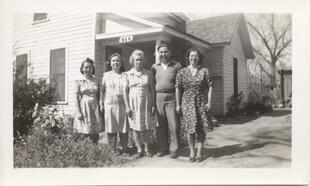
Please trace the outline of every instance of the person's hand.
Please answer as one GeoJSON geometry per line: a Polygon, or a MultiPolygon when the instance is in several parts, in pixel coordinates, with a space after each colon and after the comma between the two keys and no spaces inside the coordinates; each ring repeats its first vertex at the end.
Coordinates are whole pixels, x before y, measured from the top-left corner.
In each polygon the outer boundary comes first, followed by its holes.
{"type": "Polygon", "coordinates": [[[81,112],[77,112],[77,119],[79,120],[83,120],[84,118],[82,113],[81,112]]]}
{"type": "Polygon", "coordinates": [[[101,106],[100,109],[101,114],[104,114],[104,106],[101,106]]]}
{"type": "Polygon", "coordinates": [[[181,109],[180,105],[177,105],[176,107],[176,111],[178,114],[181,113],[181,109]]]}
{"type": "Polygon", "coordinates": [[[156,107],[154,106],[152,106],[151,111],[152,115],[155,116],[156,112],[156,107]]]}
{"type": "Polygon", "coordinates": [[[133,113],[131,109],[130,108],[126,108],[126,113],[129,118],[133,119],[133,113]]]}
{"type": "Polygon", "coordinates": [[[211,103],[209,101],[207,104],[207,111],[210,111],[211,109],[211,103]]]}

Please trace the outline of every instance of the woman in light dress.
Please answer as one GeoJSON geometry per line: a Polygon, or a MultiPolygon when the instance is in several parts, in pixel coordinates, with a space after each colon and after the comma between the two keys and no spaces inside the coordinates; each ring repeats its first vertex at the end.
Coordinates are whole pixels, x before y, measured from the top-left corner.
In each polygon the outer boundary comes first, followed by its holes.
{"type": "Polygon", "coordinates": [[[122,155],[128,154],[128,149],[127,145],[128,141],[128,131],[129,127],[128,125],[128,121],[126,117],[126,110],[124,101],[123,96],[123,85],[124,79],[121,74],[123,70],[122,69],[122,62],[121,55],[117,53],[113,53],[109,58],[109,64],[112,70],[104,73],[102,80],[102,84],[101,99],[100,103],[101,105],[101,112],[104,113],[105,127],[105,131],[107,132],[107,136],[109,145],[113,148],[114,152],[118,154],[124,154],[122,155]],[[117,136],[119,136],[121,147],[121,151],[116,151],[117,140],[117,136]]]}
{"type": "Polygon", "coordinates": [[[93,141],[93,142],[97,143],[99,138],[99,133],[103,131],[102,118],[99,107],[100,87],[99,81],[94,77],[95,71],[94,65],[94,61],[90,58],[86,58],[82,63],[80,69],[81,74],[83,75],[81,79],[77,80],[76,79],[74,92],[75,96],[75,106],[76,112],[74,122],[74,128],[75,132],[79,133],[87,137],[90,137],[93,141]]]}
{"type": "Polygon", "coordinates": [[[132,69],[124,73],[125,82],[124,83],[124,97],[126,108],[126,114],[127,114],[130,127],[133,131],[133,135],[137,149],[136,157],[140,158],[144,155],[143,152],[149,157],[153,155],[150,148],[150,135],[151,137],[150,130],[155,128],[154,116],[155,112],[155,105],[154,82],[152,75],[150,71],[143,68],[144,58],[144,53],[140,50],[134,50],[131,55],[129,61],[132,67],[132,69]],[[145,149],[143,151],[143,146],[144,145],[145,149]]]}

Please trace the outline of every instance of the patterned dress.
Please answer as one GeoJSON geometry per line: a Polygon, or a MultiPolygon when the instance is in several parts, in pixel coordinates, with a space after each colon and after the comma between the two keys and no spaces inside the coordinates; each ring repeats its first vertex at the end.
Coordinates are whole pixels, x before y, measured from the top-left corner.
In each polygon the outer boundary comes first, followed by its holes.
{"type": "Polygon", "coordinates": [[[77,80],[76,82],[75,89],[75,94],[79,94],[80,100],[79,100],[82,116],[83,114],[83,120],[79,120],[76,116],[74,122],[74,127],[75,131],[79,133],[90,134],[97,134],[101,132],[102,132],[103,127],[102,126],[102,118],[101,114],[99,110],[99,106],[98,97],[99,91],[100,85],[99,87],[99,83],[93,76],[91,79],[87,79],[83,77],[81,80],[77,80]]]}
{"type": "Polygon", "coordinates": [[[129,128],[127,119],[126,118],[126,110],[124,101],[123,96],[123,84],[124,80],[123,76],[112,71],[105,72],[102,81],[102,90],[104,93],[103,98],[105,114],[104,116],[105,122],[105,131],[109,133],[127,133],[129,128]]]}
{"type": "Polygon", "coordinates": [[[211,76],[210,72],[207,68],[199,67],[194,77],[191,73],[189,67],[185,68],[181,69],[177,75],[176,80],[176,87],[181,89],[183,93],[181,103],[182,116],[181,121],[182,129],[191,134],[196,133],[203,132],[205,127],[212,127],[212,117],[211,112],[207,111],[208,107],[207,108],[208,99],[206,94],[206,90],[212,86],[211,76]]]}
{"type": "Polygon", "coordinates": [[[151,114],[151,106],[152,101],[150,89],[150,82],[154,80],[150,71],[143,69],[140,73],[133,69],[132,69],[124,73],[125,80],[124,85],[128,87],[129,91],[129,105],[133,112],[133,118],[128,118],[130,127],[134,130],[138,131],[142,131],[151,129],[155,128],[156,122],[151,114]]]}

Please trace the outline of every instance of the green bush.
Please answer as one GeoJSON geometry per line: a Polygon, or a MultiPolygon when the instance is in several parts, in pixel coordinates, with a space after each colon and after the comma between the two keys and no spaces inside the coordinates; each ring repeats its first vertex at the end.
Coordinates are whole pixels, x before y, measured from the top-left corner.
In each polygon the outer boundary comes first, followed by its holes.
{"type": "Polygon", "coordinates": [[[39,110],[34,114],[36,118],[29,134],[25,137],[19,136],[15,139],[14,148],[14,167],[61,167],[103,167],[118,166],[129,161],[130,157],[115,156],[112,150],[106,144],[95,144],[90,139],[73,132],[73,121],[70,116],[60,112],[56,106],[49,106],[39,110]]]}
{"type": "Polygon", "coordinates": [[[54,100],[55,89],[50,87],[47,83],[45,79],[42,78],[38,79],[31,79],[26,82],[21,80],[15,79],[13,83],[13,117],[14,119],[13,124],[14,136],[17,136],[17,134],[24,135],[28,132],[32,124],[32,115],[33,109],[36,103],[40,103],[40,106],[44,106],[48,104],[51,104],[54,100]]]}

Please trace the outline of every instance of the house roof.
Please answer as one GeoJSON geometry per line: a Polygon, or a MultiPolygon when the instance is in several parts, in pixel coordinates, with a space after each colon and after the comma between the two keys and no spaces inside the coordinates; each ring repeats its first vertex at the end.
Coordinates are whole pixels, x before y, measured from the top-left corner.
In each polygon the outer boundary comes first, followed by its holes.
{"type": "Polygon", "coordinates": [[[187,23],[186,28],[186,32],[204,40],[205,41],[214,45],[219,44],[229,44],[232,40],[234,34],[239,32],[242,42],[245,53],[247,58],[250,59],[254,58],[254,55],[250,38],[247,28],[246,22],[244,18],[243,14],[228,14],[230,15],[219,16],[196,20],[191,21],[187,23]]]}
{"type": "MultiPolygon", "coordinates": [[[[106,39],[119,37],[125,35],[132,35],[149,34],[153,33],[164,32],[169,34],[186,40],[198,45],[206,48],[209,49],[211,48],[209,43],[202,39],[194,36],[185,32],[180,31],[171,26],[160,23],[158,23],[152,20],[151,21],[144,18],[143,17],[142,15],[148,16],[150,15],[154,16],[154,14],[148,14],[138,13],[138,16],[129,14],[119,13],[109,13],[107,16],[124,24],[128,22],[127,24],[131,24],[135,23],[135,25],[142,24],[143,26],[134,30],[127,31],[114,33],[106,33],[96,34],[96,40],[106,39]]],[[[181,19],[185,22],[185,18],[181,18],[182,14],[180,13],[169,13],[171,14],[165,13],[168,15],[172,14],[171,15],[175,16],[179,19],[181,19]]],[[[165,14],[159,14],[156,16],[165,16],[165,14]]]]}

